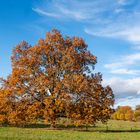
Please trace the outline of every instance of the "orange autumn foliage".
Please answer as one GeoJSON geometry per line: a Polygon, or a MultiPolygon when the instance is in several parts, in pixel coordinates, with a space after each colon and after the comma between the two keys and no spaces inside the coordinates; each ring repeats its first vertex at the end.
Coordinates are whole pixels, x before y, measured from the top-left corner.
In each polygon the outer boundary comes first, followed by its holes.
{"type": "MultiPolygon", "coordinates": [[[[58,118],[62,117],[66,117],[74,120],[76,125],[86,124],[93,124],[100,120],[100,121],[105,122],[110,118],[112,111],[112,107],[114,103],[114,96],[110,86],[104,87],[101,85],[102,77],[100,73],[93,74],[94,67],[97,61],[97,58],[91,52],[87,50],[87,45],[82,38],[74,37],[63,37],[58,30],[53,30],[47,33],[45,39],[40,39],[36,45],[32,46],[28,45],[28,43],[24,41],[17,45],[13,51],[12,57],[12,72],[5,81],[2,88],[4,92],[9,91],[6,97],[7,99],[4,103],[0,103],[0,107],[8,103],[10,108],[4,111],[7,113],[0,112],[0,118],[1,123],[5,120],[10,124],[17,125],[22,125],[34,122],[40,119],[45,119],[46,123],[50,123],[54,127],[58,118]],[[1,115],[6,114],[5,116],[1,116],[1,115]]],[[[3,96],[3,93],[0,94],[3,96]]]]}

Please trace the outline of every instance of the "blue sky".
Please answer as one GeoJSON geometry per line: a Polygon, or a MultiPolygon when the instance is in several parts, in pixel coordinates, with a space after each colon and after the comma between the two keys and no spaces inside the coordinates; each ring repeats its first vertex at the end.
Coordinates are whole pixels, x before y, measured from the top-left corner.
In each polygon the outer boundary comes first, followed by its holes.
{"type": "Polygon", "coordinates": [[[0,76],[5,78],[11,71],[11,66],[10,57],[13,49],[17,44],[23,40],[25,40],[31,44],[35,44],[39,38],[44,38],[46,32],[54,28],[59,29],[62,33],[64,35],[76,36],[83,37],[88,45],[91,52],[97,56],[98,62],[94,71],[103,73],[104,85],[110,84],[112,88],[116,97],[116,101],[115,105],[130,105],[134,107],[135,105],[140,104],[140,38],[140,0],[72,0],[0,0],[0,76]]]}

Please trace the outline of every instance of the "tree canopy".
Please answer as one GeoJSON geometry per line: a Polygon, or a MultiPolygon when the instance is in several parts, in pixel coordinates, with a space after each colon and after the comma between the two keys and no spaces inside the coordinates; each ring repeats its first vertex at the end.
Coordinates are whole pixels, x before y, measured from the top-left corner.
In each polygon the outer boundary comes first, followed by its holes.
{"type": "Polygon", "coordinates": [[[135,110],[134,114],[136,121],[140,121],[140,105],[137,105],[135,110]]]}
{"type": "Polygon", "coordinates": [[[93,124],[100,120],[100,121],[105,122],[110,118],[112,111],[112,107],[114,103],[114,96],[112,90],[109,86],[103,87],[101,83],[102,79],[101,73],[94,73],[94,67],[97,62],[97,58],[87,49],[88,46],[82,38],[74,37],[68,37],[70,36],[63,37],[59,31],[54,29],[46,34],[45,39],[40,39],[36,45],[32,46],[24,41],[19,44],[13,49],[12,60],[12,71],[6,80],[1,79],[2,85],[0,92],[0,123],[7,123],[15,125],[27,124],[36,121],[40,119],[44,119],[46,123],[51,123],[52,126],[55,126],[56,120],[61,117],[65,117],[73,120],[76,125],[85,124],[93,124]]]}
{"type": "Polygon", "coordinates": [[[134,119],[134,112],[130,106],[119,106],[116,111],[112,116],[113,119],[120,120],[128,120],[126,121],[130,120],[128,121],[134,121],[135,117],[134,119]]]}

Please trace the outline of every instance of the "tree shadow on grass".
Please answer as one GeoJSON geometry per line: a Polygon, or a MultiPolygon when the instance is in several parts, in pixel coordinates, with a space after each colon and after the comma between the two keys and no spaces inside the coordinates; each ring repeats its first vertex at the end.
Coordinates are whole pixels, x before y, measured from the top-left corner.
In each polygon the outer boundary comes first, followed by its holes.
{"type": "MultiPolygon", "coordinates": [[[[38,123],[40,124],[36,123],[38,124],[29,124],[24,126],[23,128],[43,128],[50,129],[54,129],[58,130],[56,129],[61,130],[59,129],[64,130],[62,129],[66,130],[69,129],[73,129],[77,130],[75,129],[80,130],[81,128],[81,130],[85,128],[88,129],[83,125],[79,126],[71,125],[66,125],[68,126],[61,124],[56,124],[56,126],[55,127],[51,127],[51,125],[50,124],[38,123]]],[[[93,126],[88,126],[88,128],[93,128],[93,126]]],[[[96,127],[95,125],[94,127],[96,127]]]]}
{"type": "Polygon", "coordinates": [[[33,124],[25,125],[24,128],[49,128],[51,126],[46,124],[41,123],[39,124],[33,124]]]}
{"type": "Polygon", "coordinates": [[[131,132],[129,133],[134,132],[140,132],[140,130],[77,130],[75,131],[84,132],[95,132],[108,133],[120,133],[131,132]]]}
{"type": "Polygon", "coordinates": [[[127,130],[119,130],[115,129],[117,130],[113,129],[114,130],[108,129],[110,130],[106,129],[100,129],[99,131],[97,126],[89,126],[85,127],[84,125],[79,126],[71,125],[66,126],[64,125],[55,125],[57,126],[53,128],[51,127],[49,126],[51,125],[43,124],[30,124],[32,125],[28,125],[23,128],[45,128],[47,130],[68,130],[82,132],[95,132],[110,133],[117,133],[132,132],[140,132],[140,129],[135,130],[131,128],[129,131],[129,129],[127,130]]]}

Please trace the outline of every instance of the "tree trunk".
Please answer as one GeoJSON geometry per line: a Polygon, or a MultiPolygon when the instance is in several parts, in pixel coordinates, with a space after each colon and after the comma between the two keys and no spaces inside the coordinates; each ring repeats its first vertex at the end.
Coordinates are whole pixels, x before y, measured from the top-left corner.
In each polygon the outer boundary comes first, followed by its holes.
{"type": "Polygon", "coordinates": [[[51,123],[50,129],[51,128],[53,129],[56,128],[56,123],[54,119],[51,123]]]}

